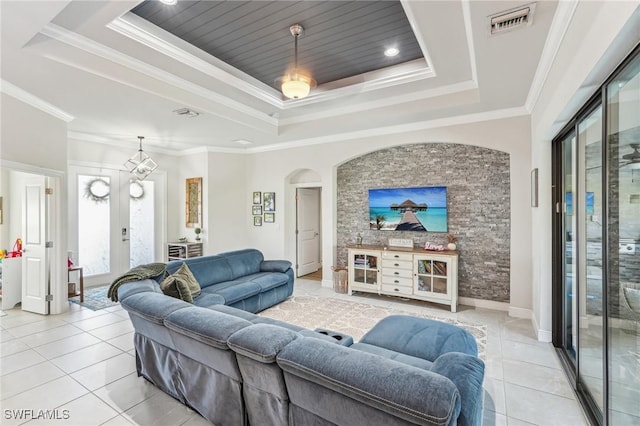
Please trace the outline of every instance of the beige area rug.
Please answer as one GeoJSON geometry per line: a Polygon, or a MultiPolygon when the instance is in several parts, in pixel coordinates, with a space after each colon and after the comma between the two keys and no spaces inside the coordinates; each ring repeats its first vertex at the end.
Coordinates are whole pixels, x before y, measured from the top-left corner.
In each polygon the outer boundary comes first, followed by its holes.
{"type": "Polygon", "coordinates": [[[391,315],[407,315],[441,321],[459,326],[470,332],[476,338],[480,358],[484,359],[487,336],[487,325],[472,324],[453,319],[435,317],[431,315],[404,311],[399,309],[375,306],[363,303],[346,301],[338,299],[307,296],[297,296],[259,313],[263,316],[289,322],[310,329],[314,329],[320,327],[344,333],[352,336],[356,342],[381,319],[391,315]]]}

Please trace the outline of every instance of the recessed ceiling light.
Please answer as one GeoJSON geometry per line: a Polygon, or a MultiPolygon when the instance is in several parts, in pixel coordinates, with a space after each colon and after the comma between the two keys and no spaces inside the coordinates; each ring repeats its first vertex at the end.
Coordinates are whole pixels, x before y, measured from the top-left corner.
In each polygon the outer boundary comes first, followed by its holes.
{"type": "Polygon", "coordinates": [[[232,141],[241,145],[249,145],[253,143],[247,140],[241,139],[236,140],[232,141]]]}
{"type": "Polygon", "coordinates": [[[177,4],[177,0],[159,0],[160,2],[165,4],[168,5],[173,5],[177,4]]]}
{"type": "Polygon", "coordinates": [[[388,48],[384,51],[384,55],[388,57],[392,57],[398,55],[400,50],[395,47],[391,47],[389,48],[388,48]]]}

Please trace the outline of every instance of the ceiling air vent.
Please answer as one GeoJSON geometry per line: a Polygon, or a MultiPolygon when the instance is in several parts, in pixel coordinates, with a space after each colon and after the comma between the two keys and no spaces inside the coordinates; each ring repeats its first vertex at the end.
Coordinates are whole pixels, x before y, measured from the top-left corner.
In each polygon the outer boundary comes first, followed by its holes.
{"type": "Polygon", "coordinates": [[[490,31],[491,35],[497,34],[530,25],[532,24],[535,7],[535,3],[530,4],[513,9],[501,12],[490,16],[490,31]]]}
{"type": "Polygon", "coordinates": [[[182,108],[172,111],[176,114],[180,116],[191,118],[199,116],[200,114],[199,112],[192,110],[188,108],[182,108]]]}

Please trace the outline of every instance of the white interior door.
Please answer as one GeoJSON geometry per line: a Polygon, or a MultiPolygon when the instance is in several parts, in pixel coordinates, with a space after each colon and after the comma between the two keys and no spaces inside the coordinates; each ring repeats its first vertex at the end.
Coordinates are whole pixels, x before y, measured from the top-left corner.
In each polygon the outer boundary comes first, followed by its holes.
{"type": "Polygon", "coordinates": [[[49,293],[49,263],[47,246],[48,226],[48,208],[46,190],[47,177],[42,176],[35,176],[25,180],[22,204],[23,217],[22,238],[23,248],[22,271],[22,310],[43,314],[49,314],[49,303],[46,298],[49,293]]]}
{"type": "Polygon", "coordinates": [[[297,188],[297,203],[297,277],[315,272],[321,267],[320,252],[320,188],[297,188]]]}

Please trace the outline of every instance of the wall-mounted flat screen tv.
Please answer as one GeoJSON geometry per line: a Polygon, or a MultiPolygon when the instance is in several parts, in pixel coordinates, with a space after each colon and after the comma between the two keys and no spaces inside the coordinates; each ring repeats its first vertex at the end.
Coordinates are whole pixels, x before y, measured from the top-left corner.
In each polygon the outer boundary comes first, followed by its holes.
{"type": "Polygon", "coordinates": [[[387,189],[369,189],[369,205],[370,229],[378,230],[447,232],[448,228],[447,199],[447,188],[442,186],[436,187],[397,188],[387,189]]]}

